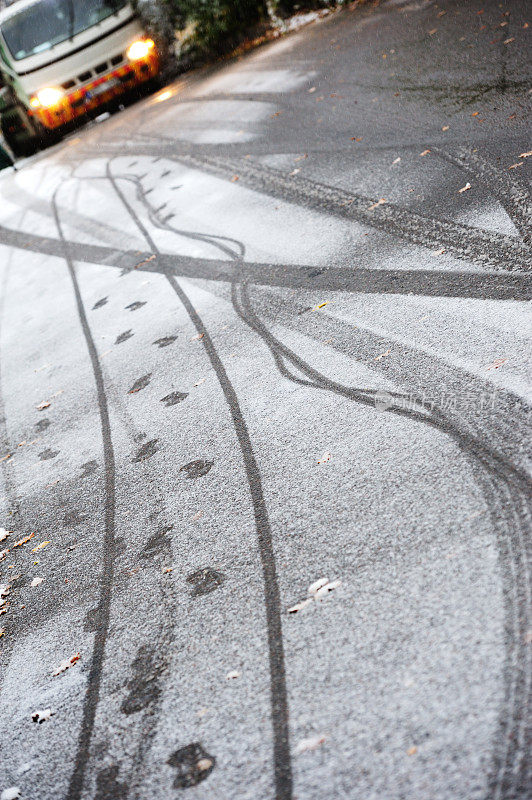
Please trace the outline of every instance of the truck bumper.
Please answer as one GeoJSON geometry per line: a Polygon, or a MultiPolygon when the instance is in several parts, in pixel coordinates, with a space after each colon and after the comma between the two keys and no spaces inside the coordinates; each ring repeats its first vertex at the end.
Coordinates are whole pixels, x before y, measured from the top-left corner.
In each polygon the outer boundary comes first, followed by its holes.
{"type": "Polygon", "coordinates": [[[160,68],[160,61],[158,53],[154,50],[148,55],[142,59],[128,63],[102,75],[97,79],[71,92],[65,94],[60,103],[52,108],[32,109],[28,113],[37,120],[48,130],[53,130],[69,123],[108,103],[115,98],[143,84],[157,76],[160,68]]]}

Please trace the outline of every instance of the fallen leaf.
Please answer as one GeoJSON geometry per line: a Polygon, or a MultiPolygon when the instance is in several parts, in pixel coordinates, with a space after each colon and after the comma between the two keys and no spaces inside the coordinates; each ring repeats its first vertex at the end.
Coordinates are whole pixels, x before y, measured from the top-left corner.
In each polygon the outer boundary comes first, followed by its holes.
{"type": "Polygon", "coordinates": [[[42,542],[34,548],[33,547],[32,552],[37,552],[45,547],[52,542],[48,541],[44,541],[42,542]]]}
{"type": "Polygon", "coordinates": [[[16,547],[22,546],[32,539],[35,535],[34,531],[33,533],[32,533],[13,544],[12,549],[16,547]]]}
{"type": "Polygon", "coordinates": [[[318,600],[329,594],[332,590],[333,591],[338,588],[342,584],[341,580],[338,580],[328,583],[327,583],[316,591],[315,595],[315,599],[318,600]]]}
{"type": "Polygon", "coordinates": [[[60,674],[68,669],[78,661],[81,657],[79,652],[73,655],[69,658],[62,661],[58,667],[52,672],[52,676],[56,676],[60,674]]]}
{"type": "Polygon", "coordinates": [[[307,591],[309,595],[314,595],[324,586],[329,583],[328,578],[320,578],[314,582],[309,586],[307,591]]]}
{"type": "Polygon", "coordinates": [[[514,37],[511,37],[503,41],[504,44],[508,44],[516,40],[515,39],[514,37]]]}
{"type": "Polygon", "coordinates": [[[51,405],[52,404],[48,401],[43,401],[37,406],[36,407],[37,410],[43,410],[51,405]]]}
{"type": "Polygon", "coordinates": [[[433,29],[428,32],[431,36],[435,34],[437,31],[436,27],[435,29],[433,29]]]}
{"type": "Polygon", "coordinates": [[[460,189],[459,188],[459,193],[462,193],[470,189],[471,189],[471,185],[468,181],[465,186],[460,189]]]}
{"type": "Polygon", "coordinates": [[[18,786],[14,786],[4,790],[0,796],[0,800],[18,800],[19,797],[20,799],[21,791],[18,786]]]}
{"type": "Polygon", "coordinates": [[[306,599],[296,604],[288,609],[288,613],[291,614],[297,613],[314,601],[312,598],[306,598],[306,599]]]}
{"type": "Polygon", "coordinates": [[[387,356],[391,353],[391,349],[388,349],[388,350],[382,353],[376,357],[375,356],[374,361],[378,361],[387,356]]]}
{"type": "Polygon", "coordinates": [[[227,673],[226,678],[227,680],[231,680],[239,678],[241,676],[241,672],[237,671],[238,670],[234,670],[227,673]]]}
{"type": "Polygon", "coordinates": [[[494,360],[494,362],[487,367],[486,366],[486,371],[488,371],[492,369],[499,369],[503,364],[507,362],[508,359],[504,358],[499,358],[494,360]]]}
{"type": "Polygon", "coordinates": [[[402,158],[398,157],[392,162],[392,165],[394,165],[400,162],[402,158]]]}
{"type": "Polygon", "coordinates": [[[427,149],[420,153],[420,156],[425,156],[429,154],[430,154],[431,150],[429,149],[427,149]]]}
{"type": "Polygon", "coordinates": [[[33,722],[41,724],[46,721],[50,719],[50,717],[56,713],[49,708],[42,710],[37,710],[32,713],[31,717],[33,722]]]}
{"type": "Polygon", "coordinates": [[[363,140],[363,137],[351,137],[351,141],[354,141],[359,142],[363,140]]]}
{"type": "Polygon", "coordinates": [[[407,750],[407,754],[410,756],[411,756],[417,753],[417,748],[416,746],[412,746],[407,750]]]}
{"type": "Polygon", "coordinates": [[[369,207],[368,210],[373,210],[379,206],[386,203],[387,202],[385,198],[380,198],[380,199],[369,207]]]}
{"type": "Polygon", "coordinates": [[[44,578],[40,577],[35,577],[31,582],[31,587],[35,587],[41,584],[44,580],[44,578]]]}
{"type": "Polygon", "coordinates": [[[520,161],[508,167],[508,169],[515,169],[520,166],[524,163],[524,161],[520,161]]]}
{"type": "Polygon", "coordinates": [[[231,180],[231,182],[235,182],[239,180],[239,176],[238,175],[234,175],[231,180]]]}
{"type": "Polygon", "coordinates": [[[170,567],[166,567],[168,568],[163,568],[162,573],[163,571],[163,574],[171,573],[172,572],[174,568],[170,567]]]}
{"type": "Polygon", "coordinates": [[[304,752],[317,750],[316,749],[320,746],[326,741],[326,737],[323,735],[319,735],[311,737],[302,740],[296,745],[295,750],[296,754],[300,754],[304,752]]]}
{"type": "Polygon", "coordinates": [[[10,531],[8,531],[4,528],[0,528],[0,542],[4,541],[9,535],[10,533],[10,531]]]}
{"type": "Polygon", "coordinates": [[[449,126],[447,125],[446,125],[442,127],[442,131],[446,131],[449,130],[449,126]]]}
{"type": "Polygon", "coordinates": [[[193,337],[192,337],[191,341],[196,341],[201,340],[204,336],[205,335],[204,333],[200,333],[193,337]]]}
{"type": "Polygon", "coordinates": [[[156,259],[156,254],[154,254],[150,256],[141,261],[135,265],[134,265],[133,269],[137,269],[146,264],[156,259]]]}
{"type": "Polygon", "coordinates": [[[315,306],[314,309],[320,309],[326,306],[329,302],[330,301],[323,301],[323,302],[315,306]]]}

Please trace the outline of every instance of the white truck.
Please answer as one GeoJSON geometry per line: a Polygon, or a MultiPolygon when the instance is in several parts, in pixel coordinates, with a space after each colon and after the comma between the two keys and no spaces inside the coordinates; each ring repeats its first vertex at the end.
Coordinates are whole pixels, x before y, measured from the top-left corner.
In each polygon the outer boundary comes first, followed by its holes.
{"type": "Polygon", "coordinates": [[[154,41],[145,31],[130,2],[126,0],[18,0],[0,12],[0,129],[5,142],[17,156],[29,154],[69,128],[79,118],[93,114],[95,110],[115,100],[118,96],[156,79],[160,70],[160,54],[154,41]]]}

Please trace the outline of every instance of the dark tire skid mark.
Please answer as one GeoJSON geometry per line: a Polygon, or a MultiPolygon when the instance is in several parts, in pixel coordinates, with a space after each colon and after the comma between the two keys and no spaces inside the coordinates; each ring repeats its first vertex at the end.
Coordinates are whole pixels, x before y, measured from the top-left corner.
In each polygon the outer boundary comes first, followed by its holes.
{"type": "Polygon", "coordinates": [[[68,793],[69,800],[80,800],[82,795],[97,707],[99,702],[102,673],[106,643],[109,629],[111,592],[114,568],[115,526],[115,487],[116,475],[115,460],[109,412],[102,371],[96,347],[89,325],[69,246],[65,239],[58,211],[56,189],[52,203],[55,221],[72,284],[79,320],[85,340],[96,386],[103,450],[105,495],[104,500],[104,529],[102,563],[99,581],[99,600],[97,608],[99,626],[95,633],[92,653],[87,681],[87,687],[83,701],[82,718],[78,737],[74,767],[70,779],[68,793]]]}

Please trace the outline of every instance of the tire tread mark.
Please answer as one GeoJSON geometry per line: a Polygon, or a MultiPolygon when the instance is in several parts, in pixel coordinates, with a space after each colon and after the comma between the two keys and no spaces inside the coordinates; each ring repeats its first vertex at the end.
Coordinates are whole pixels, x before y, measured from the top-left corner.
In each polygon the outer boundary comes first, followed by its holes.
{"type": "Polygon", "coordinates": [[[103,552],[100,580],[100,594],[97,608],[98,628],[95,635],[91,662],[83,705],[83,711],[73,771],[70,778],[67,800],[79,800],[82,793],[97,708],[100,697],[101,678],[110,618],[111,591],[114,568],[115,540],[115,517],[116,499],[115,494],[116,470],[109,412],[102,370],[94,340],[89,325],[68,243],[64,236],[57,205],[57,189],[52,202],[54,217],[71,280],[79,319],[89,355],[96,388],[103,448],[105,494],[103,552]]]}
{"type": "MultiPolygon", "coordinates": [[[[263,491],[261,475],[253,449],[249,432],[242,413],[236,392],[229,378],[212,340],[194,306],[174,276],[166,274],[167,281],[181,302],[198,333],[217,378],[228,406],[243,458],[244,466],[251,496],[263,576],[268,642],[270,681],[271,711],[273,734],[275,793],[276,800],[292,800],[292,775],[289,740],[288,709],[282,631],[280,594],[270,525],[263,491]]],[[[107,175],[118,196],[145,237],[154,254],[159,252],[156,244],[117,184],[107,163],[107,175]]]]}

